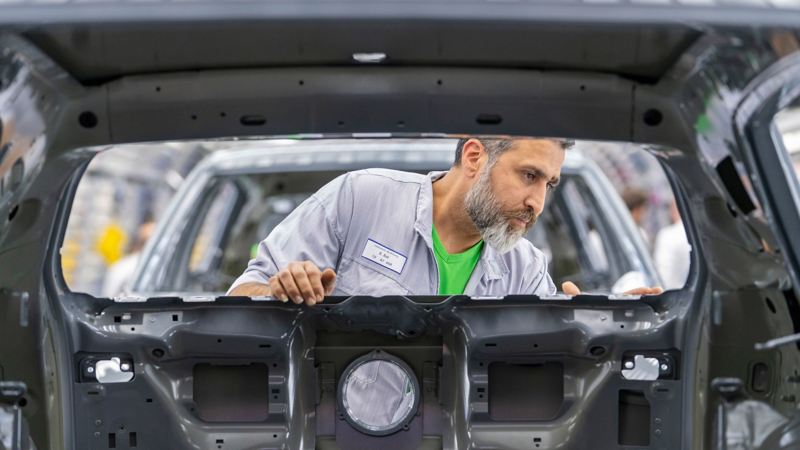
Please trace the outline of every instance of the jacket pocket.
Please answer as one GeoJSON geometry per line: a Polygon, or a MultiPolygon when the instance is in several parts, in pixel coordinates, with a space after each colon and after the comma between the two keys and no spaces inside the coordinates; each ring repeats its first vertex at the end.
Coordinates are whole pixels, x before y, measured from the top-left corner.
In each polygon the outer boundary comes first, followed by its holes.
{"type": "Polygon", "coordinates": [[[368,266],[369,261],[362,262],[357,259],[346,256],[342,256],[337,276],[335,295],[362,295],[375,296],[398,295],[408,295],[411,291],[392,276],[377,269],[368,266]]]}

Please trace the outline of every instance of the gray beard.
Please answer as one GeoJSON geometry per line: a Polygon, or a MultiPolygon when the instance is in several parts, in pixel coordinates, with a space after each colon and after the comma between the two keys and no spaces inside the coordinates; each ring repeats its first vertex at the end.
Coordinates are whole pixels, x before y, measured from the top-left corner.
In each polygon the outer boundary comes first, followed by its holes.
{"type": "MultiPolygon", "coordinates": [[[[491,164],[487,164],[477,180],[469,190],[464,201],[466,211],[481,235],[484,242],[502,254],[510,251],[527,232],[529,227],[519,230],[512,227],[507,216],[504,212],[500,203],[491,188],[490,175],[491,164]]],[[[535,222],[535,218],[524,217],[531,220],[531,224],[535,222]]]]}

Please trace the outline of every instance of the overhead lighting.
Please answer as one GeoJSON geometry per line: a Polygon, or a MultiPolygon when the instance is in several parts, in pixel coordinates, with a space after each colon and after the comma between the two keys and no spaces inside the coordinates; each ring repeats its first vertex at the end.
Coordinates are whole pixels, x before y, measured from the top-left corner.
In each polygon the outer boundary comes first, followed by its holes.
{"type": "Polygon", "coordinates": [[[420,401],[420,388],[419,383],[412,369],[401,359],[380,350],[376,350],[360,357],[351,363],[344,371],[339,381],[337,401],[341,413],[350,425],[362,433],[378,436],[389,435],[406,428],[417,412],[420,401]]]}
{"type": "Polygon", "coordinates": [[[352,56],[354,60],[360,63],[373,64],[380,63],[386,60],[387,56],[385,53],[374,52],[376,53],[354,53],[352,56]]]}

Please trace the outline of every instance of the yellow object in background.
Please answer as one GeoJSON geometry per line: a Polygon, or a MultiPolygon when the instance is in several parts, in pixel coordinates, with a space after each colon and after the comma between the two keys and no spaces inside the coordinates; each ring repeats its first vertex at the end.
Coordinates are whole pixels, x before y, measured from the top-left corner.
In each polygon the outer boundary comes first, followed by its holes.
{"type": "Polygon", "coordinates": [[[128,238],[127,234],[122,227],[115,223],[111,223],[104,228],[96,242],[95,247],[98,252],[103,258],[109,266],[123,257],[128,238]]]}

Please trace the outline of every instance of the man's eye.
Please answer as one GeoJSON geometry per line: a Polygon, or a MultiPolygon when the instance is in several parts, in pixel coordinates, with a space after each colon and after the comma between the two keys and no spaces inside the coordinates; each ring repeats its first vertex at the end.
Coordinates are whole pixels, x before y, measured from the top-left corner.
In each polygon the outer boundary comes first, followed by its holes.
{"type": "Polygon", "coordinates": [[[535,181],[537,178],[536,174],[529,172],[528,171],[525,175],[525,176],[528,181],[535,181]]]}
{"type": "Polygon", "coordinates": [[[556,185],[552,183],[548,183],[547,185],[547,189],[548,191],[552,191],[556,186],[556,185]]]}

